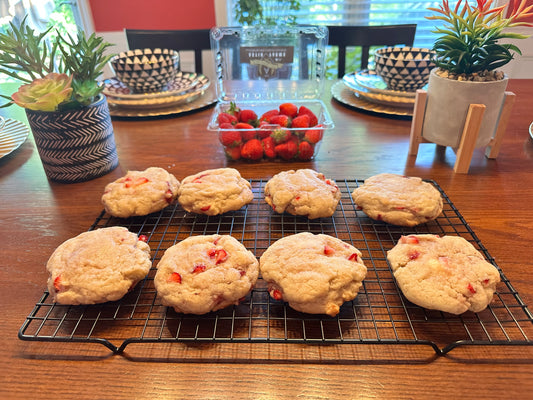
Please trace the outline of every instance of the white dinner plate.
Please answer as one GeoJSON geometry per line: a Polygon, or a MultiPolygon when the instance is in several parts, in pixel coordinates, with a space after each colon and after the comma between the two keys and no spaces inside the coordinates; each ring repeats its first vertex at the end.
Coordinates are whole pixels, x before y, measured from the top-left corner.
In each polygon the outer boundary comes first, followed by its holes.
{"type": "Polygon", "coordinates": [[[401,107],[393,107],[388,105],[375,103],[359,97],[355,95],[353,91],[344,84],[342,80],[332,85],[331,92],[333,98],[343,104],[349,107],[358,109],[369,112],[391,116],[411,118],[413,114],[413,110],[411,108],[401,107]]]}
{"type": "Polygon", "coordinates": [[[148,99],[152,99],[176,96],[195,91],[197,91],[204,86],[204,91],[209,85],[209,79],[205,75],[192,72],[186,72],[180,71],[172,81],[160,91],[155,92],[139,93],[133,91],[122,82],[115,77],[105,80],[103,93],[114,98],[126,100],[133,100],[142,101],[148,99]]]}
{"type": "Polygon", "coordinates": [[[347,86],[351,87],[356,86],[365,88],[370,92],[399,97],[409,97],[414,98],[416,95],[416,91],[409,92],[392,90],[388,89],[386,84],[380,76],[375,71],[366,69],[364,70],[347,74],[343,78],[343,80],[347,86]]]}
{"type": "Polygon", "coordinates": [[[391,95],[380,93],[375,93],[367,89],[356,84],[350,86],[347,85],[348,88],[353,91],[356,96],[378,104],[391,106],[396,107],[414,108],[415,98],[391,95]]]}
{"type": "Polygon", "coordinates": [[[0,158],[6,156],[15,150],[23,144],[27,138],[29,133],[29,129],[27,125],[17,120],[6,118],[5,121],[5,126],[0,131],[0,158]]]}

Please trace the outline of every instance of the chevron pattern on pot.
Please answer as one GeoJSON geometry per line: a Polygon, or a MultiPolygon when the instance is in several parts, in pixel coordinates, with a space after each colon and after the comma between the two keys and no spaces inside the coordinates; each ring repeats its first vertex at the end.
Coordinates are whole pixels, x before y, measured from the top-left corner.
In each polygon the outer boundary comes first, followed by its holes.
{"type": "Polygon", "coordinates": [[[426,85],[429,79],[430,72],[435,66],[433,61],[434,51],[429,49],[409,47],[387,47],[375,50],[375,68],[376,72],[386,83],[389,89],[403,91],[414,91],[426,85]]]}
{"type": "Polygon", "coordinates": [[[155,48],[157,49],[136,49],[121,53],[113,57],[110,61],[115,72],[116,78],[122,82],[135,92],[145,93],[159,90],[172,81],[179,70],[179,54],[176,50],[155,48]]]}
{"type": "Polygon", "coordinates": [[[44,169],[48,178],[54,181],[67,183],[80,182],[92,179],[105,174],[109,172],[118,166],[118,161],[112,125],[106,98],[102,96],[97,102],[80,110],[72,110],[57,112],[50,112],[34,111],[26,109],[27,116],[44,169]]]}

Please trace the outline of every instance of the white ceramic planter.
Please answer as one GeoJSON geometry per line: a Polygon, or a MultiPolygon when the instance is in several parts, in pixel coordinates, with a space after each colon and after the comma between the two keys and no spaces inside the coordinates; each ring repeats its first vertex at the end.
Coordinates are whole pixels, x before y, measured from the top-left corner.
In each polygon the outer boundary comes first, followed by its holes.
{"type": "Polygon", "coordinates": [[[494,136],[498,123],[508,81],[507,77],[501,81],[482,82],[458,81],[440,77],[434,68],[430,75],[427,93],[427,102],[422,131],[422,137],[430,142],[455,148],[459,146],[466,118],[470,104],[484,104],[486,108],[475,147],[486,146],[494,136]]]}

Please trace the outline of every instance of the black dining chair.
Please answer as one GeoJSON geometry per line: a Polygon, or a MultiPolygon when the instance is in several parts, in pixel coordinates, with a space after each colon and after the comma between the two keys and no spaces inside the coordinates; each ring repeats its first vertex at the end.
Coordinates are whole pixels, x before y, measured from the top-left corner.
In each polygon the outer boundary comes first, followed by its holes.
{"type": "Polygon", "coordinates": [[[128,45],[130,49],[145,48],[152,48],[156,47],[173,49],[179,51],[194,51],[195,72],[203,73],[202,50],[211,50],[210,37],[210,29],[184,30],[147,30],[125,29],[126,36],[128,45]]]}
{"type": "Polygon", "coordinates": [[[371,46],[390,46],[401,45],[412,46],[414,41],[416,30],[416,24],[401,24],[397,25],[357,26],[328,26],[329,35],[328,46],[338,46],[338,78],[342,78],[345,74],[346,68],[346,47],[361,47],[361,62],[359,68],[364,69],[368,68],[369,55],[371,46]]]}

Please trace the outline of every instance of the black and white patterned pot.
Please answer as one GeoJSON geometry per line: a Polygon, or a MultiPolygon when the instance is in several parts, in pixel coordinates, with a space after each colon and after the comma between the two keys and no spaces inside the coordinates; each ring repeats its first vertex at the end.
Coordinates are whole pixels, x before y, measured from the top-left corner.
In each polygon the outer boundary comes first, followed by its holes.
{"type": "Polygon", "coordinates": [[[47,177],[54,182],[71,183],[87,181],[101,176],[115,169],[118,165],[118,159],[111,120],[108,106],[105,96],[101,95],[96,102],[82,109],[52,112],[25,110],[32,133],[47,177]]]}

